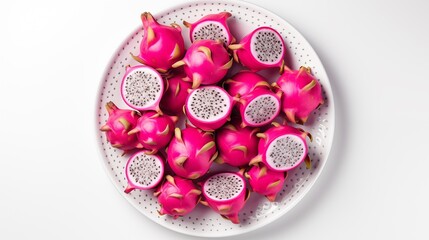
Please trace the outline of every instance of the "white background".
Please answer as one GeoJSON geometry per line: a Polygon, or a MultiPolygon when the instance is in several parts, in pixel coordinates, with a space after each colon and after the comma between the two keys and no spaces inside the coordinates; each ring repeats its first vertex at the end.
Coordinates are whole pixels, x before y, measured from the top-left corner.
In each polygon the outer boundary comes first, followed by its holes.
{"type": "MultiPolygon", "coordinates": [[[[112,185],[102,167],[95,137],[95,102],[100,79],[110,58],[123,39],[140,24],[139,14],[144,11],[156,13],[185,0],[142,1],[82,1],[38,1],[1,1],[0,6],[0,239],[168,239],[196,239],[166,229],[149,220],[128,204],[112,185]]],[[[275,13],[289,22],[304,35],[319,55],[329,75],[336,102],[336,133],[332,151],[327,165],[314,187],[296,207],[274,223],[250,233],[232,239],[368,239],[429,239],[427,227],[429,210],[428,182],[429,162],[427,150],[429,146],[429,79],[427,73],[429,66],[429,3],[423,0],[393,1],[288,0],[279,5],[280,1],[248,0],[275,13]]]]}

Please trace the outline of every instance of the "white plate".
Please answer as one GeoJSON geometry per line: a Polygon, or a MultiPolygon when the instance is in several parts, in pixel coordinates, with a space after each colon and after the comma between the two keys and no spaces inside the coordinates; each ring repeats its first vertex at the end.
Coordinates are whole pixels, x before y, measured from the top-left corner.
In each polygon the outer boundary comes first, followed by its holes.
{"type": "MultiPolygon", "coordinates": [[[[309,153],[313,163],[312,169],[308,170],[303,165],[290,172],[282,191],[278,195],[277,202],[269,202],[263,197],[253,193],[239,216],[242,223],[236,225],[224,219],[209,209],[203,206],[199,206],[189,215],[175,220],[168,216],[159,216],[157,212],[159,208],[156,198],[152,196],[154,191],[134,191],[128,195],[123,192],[127,184],[123,171],[127,160],[129,156],[121,156],[123,151],[113,148],[106,140],[105,134],[97,130],[105,123],[108,116],[104,107],[107,101],[112,101],[122,108],[127,108],[120,95],[120,84],[126,66],[138,64],[130,56],[130,52],[137,54],[139,50],[139,44],[143,33],[141,25],[129,36],[124,41],[112,58],[101,81],[96,111],[96,118],[97,136],[104,166],[108,175],[117,189],[133,206],[147,217],[159,224],[174,231],[196,236],[213,237],[230,236],[244,233],[261,227],[277,219],[289,211],[301,200],[314,184],[321,172],[327,160],[332,143],[335,123],[333,95],[327,75],[321,62],[310,45],[299,32],[292,27],[289,23],[265,9],[245,2],[219,0],[211,1],[207,0],[187,3],[154,15],[160,24],[169,24],[175,22],[181,25],[186,45],[189,46],[188,31],[182,24],[183,20],[192,22],[200,18],[205,14],[226,11],[232,13],[233,17],[229,19],[229,24],[235,37],[239,39],[259,26],[269,26],[277,29],[284,38],[288,50],[286,60],[288,66],[295,69],[302,65],[311,67],[313,73],[321,83],[324,91],[325,103],[312,114],[308,122],[304,128],[312,134],[314,139],[309,145],[309,153]]],[[[263,75],[272,80],[276,80],[279,74],[274,71],[262,71],[263,75]]],[[[151,9],[141,9],[146,12],[151,9]]]]}

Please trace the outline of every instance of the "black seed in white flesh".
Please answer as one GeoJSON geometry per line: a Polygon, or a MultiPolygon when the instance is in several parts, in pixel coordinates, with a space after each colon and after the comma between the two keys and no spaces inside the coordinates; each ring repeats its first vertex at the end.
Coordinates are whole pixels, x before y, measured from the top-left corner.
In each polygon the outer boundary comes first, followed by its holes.
{"type": "Polygon", "coordinates": [[[298,136],[290,134],[288,134],[279,137],[273,140],[269,145],[266,152],[266,158],[267,162],[273,169],[282,170],[286,170],[290,169],[294,167],[302,161],[305,157],[306,153],[305,144],[303,141],[303,139],[298,136]]]}
{"type": "Polygon", "coordinates": [[[207,39],[212,40],[219,40],[219,39],[223,41],[225,45],[227,45],[229,40],[228,32],[226,28],[221,24],[219,22],[213,21],[204,21],[198,25],[193,29],[192,36],[192,40],[194,41],[207,39]]]}
{"type": "Polygon", "coordinates": [[[135,155],[127,167],[127,173],[128,177],[132,184],[133,184],[137,187],[144,188],[149,188],[153,187],[160,181],[163,176],[163,171],[162,160],[154,155],[146,155],[144,152],[139,154],[135,155]]]}
{"type": "Polygon", "coordinates": [[[271,122],[277,115],[279,111],[280,105],[278,99],[272,95],[265,94],[255,98],[250,102],[248,104],[244,110],[244,115],[245,121],[249,124],[253,126],[261,126],[271,122]]]}
{"type": "Polygon", "coordinates": [[[253,34],[251,41],[251,50],[256,60],[262,63],[267,64],[275,64],[282,60],[284,51],[284,46],[282,40],[279,35],[272,31],[266,29],[262,29],[253,34]]]}
{"type": "Polygon", "coordinates": [[[193,91],[188,98],[187,105],[188,110],[191,115],[197,119],[201,121],[208,122],[215,121],[224,118],[228,113],[231,106],[230,98],[225,92],[216,87],[207,86],[198,88],[193,91]]]}
{"type": "Polygon", "coordinates": [[[244,191],[245,187],[245,183],[241,177],[236,174],[232,173],[221,173],[213,176],[206,180],[204,184],[203,189],[205,195],[215,200],[226,200],[233,199],[240,195],[244,191]]]}
{"type": "Polygon", "coordinates": [[[152,106],[159,101],[162,95],[163,85],[163,81],[158,73],[154,70],[153,70],[146,67],[142,68],[135,68],[125,76],[122,85],[122,95],[125,101],[131,106],[138,109],[143,109],[152,106]]]}

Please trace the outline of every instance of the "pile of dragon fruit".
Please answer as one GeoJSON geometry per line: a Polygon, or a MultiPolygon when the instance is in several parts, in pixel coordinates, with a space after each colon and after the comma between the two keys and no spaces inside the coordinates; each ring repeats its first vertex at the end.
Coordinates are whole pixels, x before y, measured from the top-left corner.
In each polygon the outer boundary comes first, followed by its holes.
{"type": "Polygon", "coordinates": [[[125,194],[135,190],[153,190],[160,205],[159,215],[167,214],[175,218],[189,214],[200,202],[234,223],[239,223],[238,214],[245,204],[250,193],[264,195],[270,201],[276,201],[276,195],[283,187],[288,171],[302,164],[309,168],[311,164],[308,154],[307,141],[311,141],[311,135],[298,127],[305,124],[311,112],[323,103],[321,86],[308,67],[301,67],[297,70],[290,70],[285,64],[286,47],[282,37],[275,29],[265,26],[256,28],[238,42],[231,33],[228,23],[231,14],[227,12],[207,15],[194,23],[182,22],[189,29],[191,45],[186,50],[180,26],[174,23],[169,26],[159,24],[149,12],[141,15],[144,32],[140,45],[140,54],[131,56],[140,64],[133,66],[128,66],[122,80],[120,90],[123,101],[134,110],[120,109],[112,102],[105,104],[109,115],[107,122],[100,130],[104,131],[111,146],[122,150],[129,159],[124,170],[128,183],[125,194]],[[280,73],[278,78],[270,81],[256,72],[267,69],[280,73]],[[214,165],[229,166],[228,171],[215,171],[214,165]],[[243,69],[234,74],[229,73],[233,65],[243,69]],[[178,119],[185,119],[185,128],[179,129],[178,119]]]}

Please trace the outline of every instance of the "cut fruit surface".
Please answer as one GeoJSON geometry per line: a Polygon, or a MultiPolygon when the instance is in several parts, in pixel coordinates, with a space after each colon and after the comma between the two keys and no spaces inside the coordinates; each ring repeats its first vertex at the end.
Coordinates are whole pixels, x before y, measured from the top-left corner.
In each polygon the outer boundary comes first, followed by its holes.
{"type": "Polygon", "coordinates": [[[240,195],[245,189],[245,183],[242,177],[238,176],[237,174],[227,173],[222,173],[213,176],[206,181],[203,188],[205,195],[213,199],[223,201],[221,200],[226,200],[233,199],[240,195]]]}
{"type": "Polygon", "coordinates": [[[272,95],[261,95],[252,100],[246,107],[244,111],[244,117],[246,122],[251,126],[259,126],[264,125],[271,122],[277,115],[280,108],[278,99],[272,95]]]}
{"type": "Polygon", "coordinates": [[[279,170],[286,170],[296,166],[297,163],[306,156],[307,152],[303,139],[298,136],[292,135],[284,135],[277,138],[270,143],[267,150],[266,155],[268,165],[275,168],[279,170]]]}
{"type": "Polygon", "coordinates": [[[163,177],[164,171],[164,160],[160,156],[156,155],[148,155],[143,152],[139,152],[130,157],[126,165],[126,177],[128,181],[128,185],[124,192],[128,193],[135,189],[145,190],[154,188],[161,181],[163,177]]]}
{"type": "Polygon", "coordinates": [[[135,109],[140,110],[152,110],[159,111],[159,103],[161,99],[162,95],[164,91],[164,84],[162,78],[158,72],[151,67],[143,66],[136,66],[127,69],[127,72],[124,77],[122,81],[121,90],[121,94],[123,99],[126,104],[135,109]]]}

